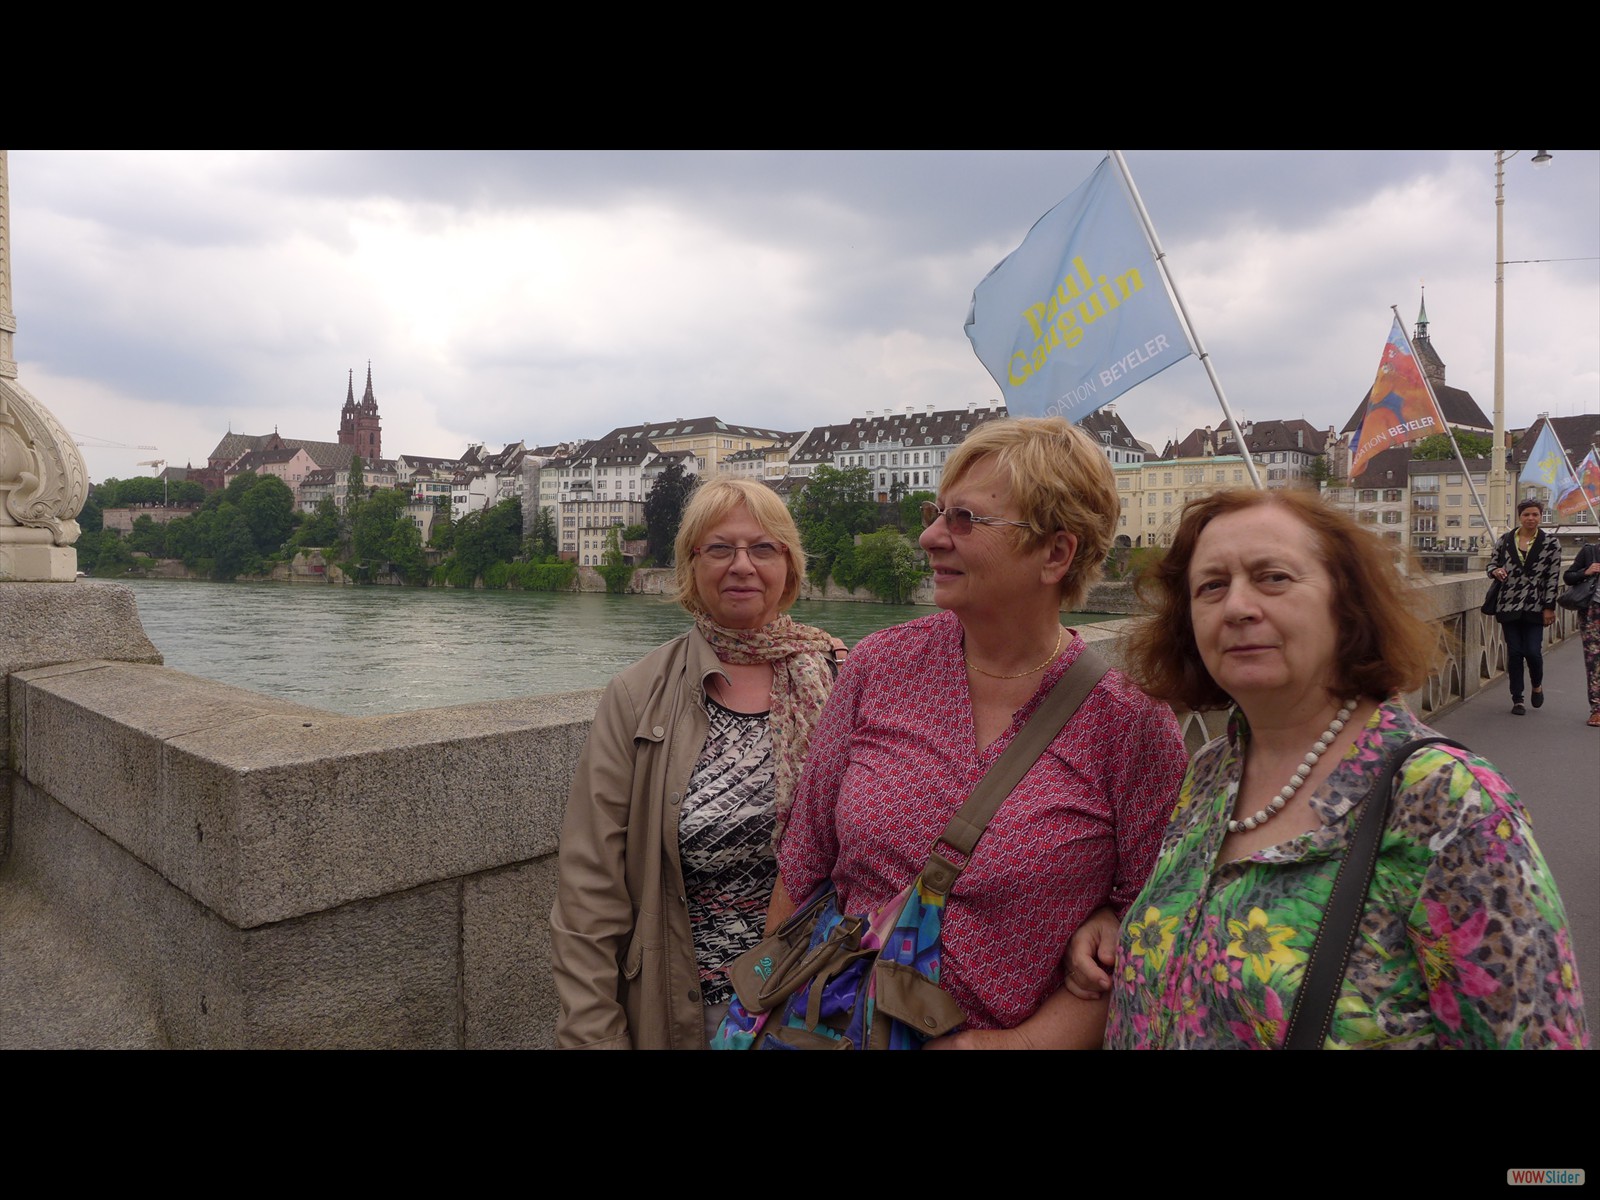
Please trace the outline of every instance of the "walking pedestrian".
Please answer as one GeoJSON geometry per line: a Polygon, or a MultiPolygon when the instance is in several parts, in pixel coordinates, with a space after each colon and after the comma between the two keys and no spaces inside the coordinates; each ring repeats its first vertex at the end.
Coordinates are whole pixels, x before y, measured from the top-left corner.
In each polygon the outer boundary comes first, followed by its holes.
{"type": "Polygon", "coordinates": [[[1500,585],[1496,614],[1505,640],[1513,715],[1524,715],[1524,667],[1526,663],[1532,706],[1537,709],[1544,704],[1542,647],[1545,627],[1554,623],[1560,579],[1560,541],[1540,529],[1544,506],[1537,499],[1525,499],[1517,505],[1517,526],[1501,537],[1487,571],[1500,585]]]}

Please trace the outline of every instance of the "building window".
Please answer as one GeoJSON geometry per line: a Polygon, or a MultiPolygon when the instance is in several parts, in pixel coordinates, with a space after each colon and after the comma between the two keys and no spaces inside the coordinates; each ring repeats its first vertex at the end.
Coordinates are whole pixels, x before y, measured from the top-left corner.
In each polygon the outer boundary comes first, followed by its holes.
{"type": "Polygon", "coordinates": [[[1402,501],[1403,497],[1403,493],[1401,489],[1385,489],[1383,493],[1383,498],[1385,502],[1394,503],[1398,503],[1402,501]]]}

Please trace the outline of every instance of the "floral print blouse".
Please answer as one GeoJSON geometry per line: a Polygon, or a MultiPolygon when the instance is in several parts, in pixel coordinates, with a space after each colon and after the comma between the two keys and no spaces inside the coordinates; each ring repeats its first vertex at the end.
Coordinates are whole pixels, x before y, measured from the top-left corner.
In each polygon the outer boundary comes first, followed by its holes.
{"type": "MultiPolygon", "coordinates": [[[[1588,1040],[1577,971],[1560,897],[1530,830],[1530,819],[1508,782],[1486,760],[1446,745],[1414,751],[1400,771],[1372,888],[1325,1048],[1583,1048],[1588,1040]]],[[[1323,827],[1231,862],[1215,863],[1237,793],[1249,730],[1241,713],[1234,713],[1227,735],[1201,749],[1185,778],[1152,875],[1123,920],[1106,1040],[1108,1048],[1279,1048],[1354,816],[1352,811],[1402,742],[1433,735],[1398,698],[1380,706],[1335,770],[1309,799],[1323,827]]]]}

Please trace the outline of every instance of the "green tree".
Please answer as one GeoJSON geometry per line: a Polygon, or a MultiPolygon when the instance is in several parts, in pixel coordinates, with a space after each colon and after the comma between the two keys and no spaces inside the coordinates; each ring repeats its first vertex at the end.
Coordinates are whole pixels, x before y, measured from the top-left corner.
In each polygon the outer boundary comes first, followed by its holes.
{"type": "Polygon", "coordinates": [[[77,518],[81,531],[86,534],[103,530],[103,512],[99,487],[91,487],[86,497],[84,505],[77,518]]]}
{"type": "Polygon", "coordinates": [[[453,548],[455,543],[456,523],[453,516],[453,506],[448,496],[439,496],[435,502],[435,516],[430,531],[429,545],[448,554],[453,548]]]}
{"type": "MultiPolygon", "coordinates": [[[[1413,443],[1412,456],[1413,460],[1446,460],[1456,458],[1447,434],[1435,434],[1413,443]]],[[[1468,459],[1489,457],[1492,453],[1493,440],[1491,435],[1477,434],[1456,430],[1455,438],[1463,456],[1468,459]]]]}
{"type": "Polygon", "coordinates": [[[933,492],[922,490],[909,493],[900,500],[899,507],[901,528],[909,533],[922,530],[921,507],[922,502],[936,502],[937,498],[933,492]]]}
{"type": "Polygon", "coordinates": [[[331,496],[324,496],[313,511],[296,531],[291,544],[293,549],[307,549],[311,548],[332,549],[339,545],[340,526],[338,509],[331,496]]]}
{"type": "Polygon", "coordinates": [[[621,526],[614,525],[607,529],[605,541],[606,547],[602,557],[602,562],[596,569],[605,581],[608,594],[621,594],[626,592],[628,583],[634,571],[633,567],[625,563],[621,545],[621,526]]]}
{"type": "Polygon", "coordinates": [[[206,496],[205,488],[197,482],[185,480],[171,481],[168,487],[167,504],[171,506],[196,506],[203,502],[206,496]]]}
{"type": "Polygon", "coordinates": [[[815,469],[802,492],[790,502],[809,562],[808,572],[815,583],[822,584],[830,575],[843,538],[873,530],[877,522],[877,505],[872,494],[870,472],[864,468],[838,469],[824,464],[815,469]]]}
{"type": "Polygon", "coordinates": [[[102,577],[123,574],[133,561],[133,554],[116,530],[102,529],[82,534],[75,545],[77,551],[79,568],[88,574],[102,577]]]}
{"type": "Polygon", "coordinates": [[[295,523],[294,493],[282,479],[272,475],[258,476],[240,495],[237,505],[247,520],[256,552],[263,557],[277,556],[293,531],[295,523]]]}
{"type": "Polygon", "coordinates": [[[541,506],[536,509],[529,538],[528,556],[531,561],[540,562],[552,561],[557,559],[559,547],[555,518],[552,510],[541,506]]]}
{"type": "Polygon", "coordinates": [[[262,564],[253,539],[250,523],[244,512],[236,505],[224,505],[213,514],[213,523],[208,541],[215,551],[209,556],[215,559],[215,573],[218,578],[231,579],[240,574],[260,572],[262,564]]]}
{"type": "Polygon", "coordinates": [[[354,455],[351,460],[347,493],[347,504],[351,501],[362,498],[365,496],[364,485],[363,463],[359,455],[354,455]]]}
{"type": "Polygon", "coordinates": [[[142,514],[134,520],[127,544],[130,552],[156,557],[166,557],[165,526],[157,525],[149,514],[142,514]]]}
{"type": "Polygon", "coordinates": [[[445,565],[447,577],[458,586],[469,586],[497,563],[511,563],[521,551],[521,501],[514,498],[499,503],[486,510],[471,514],[456,523],[453,555],[445,565]]]}
{"type": "Polygon", "coordinates": [[[661,472],[646,497],[644,507],[645,523],[647,528],[651,555],[659,565],[672,566],[675,560],[675,542],[684,509],[699,480],[685,473],[681,464],[674,462],[661,472]]]}
{"type": "Polygon", "coordinates": [[[901,533],[891,528],[864,535],[855,549],[854,572],[862,585],[883,600],[898,604],[906,603],[917,584],[926,573],[918,553],[901,533]]]}

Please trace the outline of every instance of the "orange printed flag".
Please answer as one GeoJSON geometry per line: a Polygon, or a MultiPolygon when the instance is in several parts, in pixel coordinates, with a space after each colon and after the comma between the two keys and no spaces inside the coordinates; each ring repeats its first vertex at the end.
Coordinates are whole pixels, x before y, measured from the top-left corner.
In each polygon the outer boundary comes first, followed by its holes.
{"type": "Polygon", "coordinates": [[[1376,378],[1367,396],[1365,417],[1352,443],[1353,457],[1350,473],[1352,478],[1360,475],[1372,457],[1386,449],[1446,431],[1445,423],[1423,378],[1420,366],[1397,317],[1382,356],[1376,378]]]}
{"type": "Polygon", "coordinates": [[[1561,515],[1570,516],[1585,511],[1592,505],[1600,507],[1600,453],[1591,448],[1576,470],[1577,486],[1571,488],[1559,497],[1555,506],[1561,515]]]}

